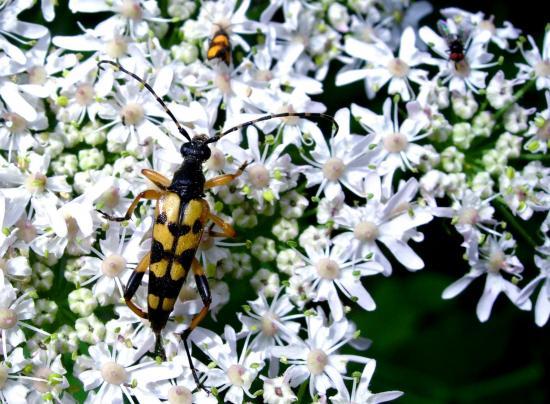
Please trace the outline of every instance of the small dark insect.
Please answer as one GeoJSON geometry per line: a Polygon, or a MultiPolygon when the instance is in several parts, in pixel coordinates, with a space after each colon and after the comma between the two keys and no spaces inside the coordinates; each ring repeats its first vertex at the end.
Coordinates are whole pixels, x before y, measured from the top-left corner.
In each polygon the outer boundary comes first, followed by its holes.
{"type": "Polygon", "coordinates": [[[141,173],[159,188],[146,190],[138,194],[123,217],[115,217],[99,211],[106,219],[113,221],[122,221],[129,220],[141,199],[157,201],[151,251],[144,256],[133,271],[124,290],[124,299],[129,308],[138,316],[149,321],[156,337],[155,356],[165,357],[160,334],[166,325],[189,271],[193,272],[199,294],[204,306],[181,335],[191,370],[197,386],[202,388],[189,352],[188,339],[190,334],[204,318],[207,314],[212,300],[208,281],[204,271],[195,255],[204,231],[211,237],[235,237],[236,233],[232,226],[214,213],[205,199],[204,191],[214,187],[226,185],[241,175],[247,167],[248,162],[244,162],[235,173],[222,175],[206,180],[203,171],[203,165],[209,158],[211,154],[208,144],[218,141],[222,136],[266,120],[285,117],[314,118],[328,120],[334,124],[337,132],[338,126],[333,117],[320,113],[282,113],[264,116],[239,125],[210,137],[206,135],[197,135],[192,139],[167,106],[155,93],[151,86],[138,76],[125,69],[118,63],[103,59],[97,65],[109,64],[140,82],[156,99],[176,125],[179,131],[187,140],[180,149],[184,161],[170,179],[157,172],[145,168],[141,173]],[[132,300],[147,270],[149,270],[149,281],[147,299],[147,311],[137,306],[132,300]],[[207,226],[208,221],[220,227],[220,232],[212,231],[212,226],[207,226]]]}
{"type": "Polygon", "coordinates": [[[219,59],[225,62],[229,67],[231,60],[231,45],[229,37],[227,33],[224,29],[220,28],[213,36],[210,42],[209,47],[207,52],[207,56],[208,60],[219,59]]]}
{"type": "Polygon", "coordinates": [[[448,45],[449,49],[449,59],[455,63],[459,63],[465,59],[464,48],[465,48],[464,44],[463,33],[457,34],[451,33],[449,27],[445,21],[439,20],[437,23],[438,31],[446,41],[448,45]]]}

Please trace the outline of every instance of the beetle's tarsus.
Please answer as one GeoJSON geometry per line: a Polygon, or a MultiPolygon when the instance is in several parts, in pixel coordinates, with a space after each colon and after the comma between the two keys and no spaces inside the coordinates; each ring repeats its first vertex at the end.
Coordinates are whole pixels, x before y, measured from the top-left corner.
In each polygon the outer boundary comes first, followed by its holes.
{"type": "Polygon", "coordinates": [[[108,214],[98,209],[95,210],[100,213],[103,217],[104,218],[110,221],[115,221],[120,222],[125,221],[130,219],[125,217],[115,217],[108,214]]]}

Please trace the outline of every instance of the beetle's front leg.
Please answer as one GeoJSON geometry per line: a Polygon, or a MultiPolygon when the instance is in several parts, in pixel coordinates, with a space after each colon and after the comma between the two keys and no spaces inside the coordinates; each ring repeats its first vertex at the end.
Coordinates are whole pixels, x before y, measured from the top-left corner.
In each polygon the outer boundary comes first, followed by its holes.
{"type": "Polygon", "coordinates": [[[234,174],[226,174],[215,177],[210,179],[205,182],[204,189],[207,189],[218,186],[227,185],[241,175],[249,164],[248,160],[242,164],[234,174]]]}
{"type": "Polygon", "coordinates": [[[137,206],[137,205],[141,199],[152,200],[156,200],[160,199],[164,192],[155,190],[145,190],[137,195],[128,209],[124,217],[115,217],[110,215],[100,210],[96,210],[105,218],[112,221],[116,221],[121,222],[130,219],[132,214],[137,206]]]}
{"type": "Polygon", "coordinates": [[[144,169],[140,172],[158,187],[162,190],[166,190],[169,186],[171,182],[172,181],[161,174],[153,170],[148,169],[144,169]]]}
{"type": "Polygon", "coordinates": [[[195,381],[198,387],[204,389],[198,378],[191,356],[188,344],[188,339],[190,334],[204,318],[207,314],[212,300],[209,285],[204,270],[199,263],[194,257],[191,266],[194,274],[198,291],[204,306],[198,314],[194,316],[188,328],[184,330],[181,335],[190,367],[195,381]]]}

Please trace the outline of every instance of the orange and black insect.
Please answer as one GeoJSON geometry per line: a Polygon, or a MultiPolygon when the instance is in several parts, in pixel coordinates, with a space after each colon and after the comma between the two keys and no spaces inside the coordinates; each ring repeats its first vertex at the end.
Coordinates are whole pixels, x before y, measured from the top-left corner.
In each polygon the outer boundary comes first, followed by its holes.
{"type": "Polygon", "coordinates": [[[114,221],[128,221],[140,200],[156,200],[155,219],[151,251],[142,258],[130,277],[124,291],[124,299],[129,308],[138,316],[149,321],[152,329],[156,336],[155,355],[164,356],[160,334],[166,325],[189,271],[193,271],[198,291],[204,306],[192,320],[190,325],[181,335],[192,373],[198,387],[200,384],[191,357],[188,344],[188,337],[207,314],[212,300],[208,281],[204,271],[195,256],[207,223],[212,222],[220,228],[221,232],[211,231],[212,225],[207,231],[210,237],[234,237],[236,233],[232,226],[213,213],[204,197],[204,191],[211,188],[228,184],[242,174],[248,163],[243,163],[235,173],[222,175],[206,180],[202,168],[203,163],[209,159],[211,152],[208,146],[227,134],[269,119],[289,117],[316,118],[330,120],[338,131],[338,125],[331,116],[320,113],[284,113],[269,115],[241,124],[214,136],[198,135],[192,139],[167,106],[145,81],[113,61],[103,60],[97,65],[110,64],[140,82],[154,96],[177,126],[180,133],[188,140],[181,147],[183,162],[170,179],[157,172],[147,169],[142,170],[142,174],[156,185],[159,189],[149,189],[138,194],[123,217],[114,217],[99,211],[106,219],[114,221]],[[147,270],[149,268],[149,279],[147,299],[147,312],[137,306],[132,300],[147,270]]]}
{"type": "Polygon", "coordinates": [[[207,53],[207,59],[210,60],[215,59],[219,59],[225,62],[229,67],[231,60],[231,45],[229,37],[227,33],[224,29],[220,28],[213,36],[209,44],[209,47],[207,53]]]}

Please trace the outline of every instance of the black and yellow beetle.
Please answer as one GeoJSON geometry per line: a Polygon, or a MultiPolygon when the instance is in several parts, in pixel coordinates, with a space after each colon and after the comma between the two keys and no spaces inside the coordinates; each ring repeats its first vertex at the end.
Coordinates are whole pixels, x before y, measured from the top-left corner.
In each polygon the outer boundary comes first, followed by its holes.
{"type": "Polygon", "coordinates": [[[229,37],[227,33],[224,29],[220,28],[215,32],[209,44],[209,47],[207,53],[207,59],[210,60],[217,58],[223,60],[229,67],[231,60],[231,45],[229,37]]]}
{"type": "Polygon", "coordinates": [[[97,65],[110,64],[142,83],[147,90],[153,94],[176,125],[179,131],[188,141],[181,146],[183,161],[171,180],[159,173],[148,169],[142,170],[142,174],[159,188],[146,190],[138,194],[123,217],[114,217],[99,211],[106,219],[114,221],[128,221],[141,199],[158,201],[156,206],[151,251],[145,255],[135,268],[124,290],[124,299],[129,308],[138,316],[149,321],[156,338],[155,355],[165,356],[161,341],[161,332],[166,325],[189,271],[193,271],[198,291],[204,306],[192,320],[190,325],[181,335],[195,382],[200,385],[191,357],[187,340],[190,334],[205,317],[211,304],[211,296],[207,278],[195,255],[207,222],[211,221],[220,228],[221,232],[209,231],[209,237],[234,237],[236,233],[232,226],[211,212],[209,205],[204,198],[204,191],[211,188],[228,184],[243,173],[248,163],[242,164],[235,173],[222,175],[206,180],[202,168],[203,163],[209,159],[211,152],[208,145],[215,142],[227,134],[269,119],[289,117],[318,118],[330,120],[338,131],[338,125],[331,116],[320,113],[284,113],[269,115],[241,124],[212,137],[197,135],[192,139],[165,104],[145,81],[113,61],[103,60],[97,65]],[[148,267],[149,279],[147,299],[147,313],[132,301],[148,267]]]}

